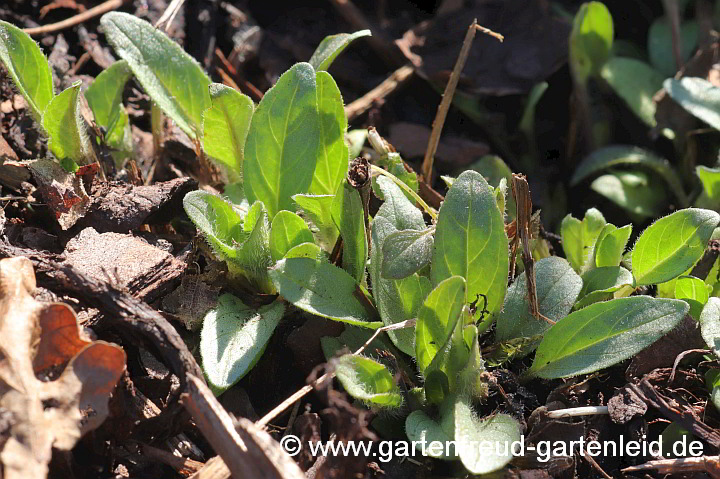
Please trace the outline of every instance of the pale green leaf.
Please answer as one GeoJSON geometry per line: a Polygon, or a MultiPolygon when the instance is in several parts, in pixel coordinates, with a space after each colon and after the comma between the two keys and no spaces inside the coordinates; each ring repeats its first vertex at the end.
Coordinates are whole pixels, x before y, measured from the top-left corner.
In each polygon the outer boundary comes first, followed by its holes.
{"type": "Polygon", "coordinates": [[[277,261],[283,258],[293,247],[298,246],[304,243],[312,243],[314,239],[305,221],[296,214],[289,211],[284,210],[277,213],[272,221],[270,232],[269,243],[270,252],[273,260],[277,261]]]}
{"type": "Polygon", "coordinates": [[[356,355],[346,354],[339,358],[335,364],[335,370],[338,379],[348,393],[353,397],[373,405],[384,407],[400,407],[404,401],[398,386],[394,383],[392,375],[385,365],[368,358],[356,355]]]}
{"type": "Polygon", "coordinates": [[[213,83],[208,87],[212,106],[203,113],[203,147],[208,156],[218,161],[229,169],[229,174],[233,177],[241,177],[245,144],[254,108],[252,100],[247,96],[225,85],[213,83]]]}
{"type": "Polygon", "coordinates": [[[138,81],[156,104],[184,131],[192,138],[199,138],[202,133],[202,114],[211,105],[208,87],[212,83],[199,64],[176,43],[160,30],[155,28],[151,24],[132,15],[121,12],[110,12],[102,16],[101,22],[106,38],[120,57],[127,61],[138,81]]]}
{"type": "Polygon", "coordinates": [[[574,307],[574,309],[580,309],[596,302],[612,299],[615,292],[625,285],[632,285],[633,281],[632,274],[626,269],[620,266],[607,266],[596,268],[587,272],[582,276],[583,286],[578,296],[579,300],[574,307]]]}
{"type": "Polygon", "coordinates": [[[270,270],[270,276],[280,295],[297,307],[307,312],[330,319],[346,322],[358,326],[373,328],[379,327],[382,323],[375,322],[374,312],[367,298],[357,282],[346,272],[327,262],[305,258],[289,258],[278,261],[270,270]]]}
{"type": "Polygon", "coordinates": [[[700,180],[703,186],[703,193],[705,200],[709,202],[709,205],[716,207],[720,205],[720,168],[711,168],[701,165],[696,167],[696,173],[700,180]]]}
{"type": "Polygon", "coordinates": [[[720,221],[720,215],[713,211],[693,208],[689,208],[674,213],[658,220],[644,231],[634,246],[632,253],[632,271],[636,285],[644,285],[662,283],[681,275],[697,261],[701,258],[713,231],[720,221]]]}
{"type": "Polygon", "coordinates": [[[487,308],[490,313],[495,313],[502,308],[506,290],[509,265],[508,254],[508,239],[505,233],[503,216],[497,207],[493,192],[482,175],[474,171],[466,171],[457,178],[448,192],[438,214],[434,248],[431,266],[431,278],[436,285],[445,279],[455,275],[461,276],[467,280],[466,302],[471,302],[479,295],[487,296],[487,308]]]}
{"type": "Polygon", "coordinates": [[[650,345],[673,329],[683,318],[689,310],[689,306],[684,301],[668,299],[659,299],[646,296],[632,296],[593,304],[571,314],[558,322],[547,331],[537,349],[534,362],[527,374],[547,379],[567,377],[594,372],[616,364],[631,357],[650,345]]]}
{"type": "Polygon", "coordinates": [[[430,264],[434,242],[434,228],[428,228],[424,230],[401,230],[391,234],[384,240],[382,255],[382,277],[389,279],[402,279],[416,272],[430,264]]]}
{"type": "Polygon", "coordinates": [[[223,294],[218,300],[217,306],[206,314],[203,324],[200,340],[200,351],[203,369],[208,380],[215,389],[226,390],[247,374],[258,361],[285,311],[285,304],[277,301],[256,309],[246,306],[241,300],[230,294],[223,294]]]}
{"type": "Polygon", "coordinates": [[[275,292],[267,270],[273,263],[269,245],[270,229],[269,217],[263,203],[257,200],[249,210],[244,220],[243,227],[244,232],[248,234],[247,240],[235,247],[236,255],[228,261],[228,268],[230,279],[240,281],[246,288],[271,295],[275,292]]]}
{"type": "Polygon", "coordinates": [[[41,121],[45,110],[54,96],[54,89],[51,71],[47,60],[36,42],[27,34],[17,27],[4,21],[0,21],[0,60],[5,66],[17,89],[23,96],[30,107],[30,111],[37,122],[41,121]]]}
{"type": "Polygon", "coordinates": [[[184,209],[191,220],[208,242],[217,256],[223,260],[230,260],[237,256],[236,246],[245,242],[250,234],[243,229],[243,217],[230,203],[219,197],[203,191],[194,191],[185,195],[183,202],[184,209]]]}
{"type": "Polygon", "coordinates": [[[339,234],[339,232],[332,218],[332,206],[334,199],[334,195],[319,195],[297,194],[292,197],[296,204],[300,207],[313,223],[317,230],[317,242],[329,251],[331,251],[339,234]]]}
{"type": "Polygon", "coordinates": [[[327,70],[338,55],[355,39],[367,36],[371,36],[370,30],[361,30],[351,34],[343,33],[327,36],[323,40],[318,46],[308,62],[318,71],[327,70]]]}
{"type": "MultiPolygon", "coordinates": [[[[535,265],[535,275],[537,279],[537,298],[540,313],[556,322],[569,314],[583,286],[582,279],[575,272],[565,259],[551,256],[537,261],[535,265]]],[[[532,336],[542,333],[550,327],[547,322],[536,318],[530,313],[529,302],[527,294],[527,281],[525,273],[522,273],[509,288],[504,307],[497,315],[496,341],[507,341],[515,338],[532,336]]]]}
{"type": "Polygon", "coordinates": [[[690,77],[685,77],[678,80],[670,78],[665,81],[664,86],[671,97],[687,111],[694,116],[708,124],[716,130],[720,130],[720,88],[702,78],[690,77]]]}
{"type": "Polygon", "coordinates": [[[690,315],[698,321],[705,306],[709,298],[712,287],[708,285],[701,279],[691,276],[680,276],[675,283],[675,287],[674,298],[686,301],[690,306],[690,315]]]}
{"type": "Polygon", "coordinates": [[[262,200],[272,217],[281,209],[294,210],[292,196],[299,193],[307,193],[315,170],[317,147],[320,137],[317,105],[315,71],[308,63],[298,63],[282,75],[274,87],[267,91],[254,113],[247,139],[243,169],[245,192],[250,202],[262,200]]]}
{"type": "Polygon", "coordinates": [[[423,455],[439,459],[453,460],[457,458],[455,438],[454,399],[452,396],[446,399],[440,407],[440,423],[434,420],[421,410],[412,411],[405,420],[405,428],[408,439],[419,446],[423,455]]]}
{"type": "MultiPolygon", "coordinates": [[[[491,155],[486,155],[481,158],[472,164],[467,168],[478,172],[485,178],[491,187],[498,188],[502,179],[506,179],[508,185],[512,180],[512,171],[507,165],[499,156],[491,155]]],[[[509,218],[514,219],[516,215],[516,204],[513,195],[507,195],[507,214],[509,218]]],[[[451,182],[448,187],[452,186],[451,182]]]]}
{"type": "Polygon", "coordinates": [[[310,258],[316,260],[328,260],[328,255],[319,246],[314,243],[306,242],[293,247],[284,255],[284,258],[310,258]]]}
{"type": "Polygon", "coordinates": [[[469,400],[462,398],[455,401],[455,431],[454,438],[458,445],[457,450],[462,463],[468,471],[474,474],[487,474],[501,469],[513,459],[513,443],[519,444],[521,437],[521,431],[520,426],[514,418],[506,414],[496,414],[482,419],[478,418],[472,409],[469,400]]]}

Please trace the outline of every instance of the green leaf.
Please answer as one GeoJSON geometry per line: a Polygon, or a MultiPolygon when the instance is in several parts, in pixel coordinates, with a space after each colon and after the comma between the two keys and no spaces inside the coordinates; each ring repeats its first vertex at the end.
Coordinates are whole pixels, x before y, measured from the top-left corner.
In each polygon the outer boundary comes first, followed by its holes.
{"type": "Polygon", "coordinates": [[[465,300],[465,280],[459,276],[452,276],[438,284],[427,297],[419,310],[415,330],[415,355],[419,371],[423,374],[435,356],[443,347],[451,335],[460,316],[465,300]]]}
{"type": "MultiPolygon", "coordinates": [[[[537,295],[539,310],[545,316],[556,321],[561,319],[569,314],[583,286],[582,279],[575,272],[565,259],[553,256],[536,261],[535,272],[537,280],[537,295]]],[[[496,341],[507,341],[515,338],[528,337],[541,333],[549,328],[549,323],[531,316],[527,294],[527,282],[526,273],[522,273],[509,288],[504,307],[497,317],[496,341]]]]}
{"type": "Polygon", "coordinates": [[[338,228],[343,239],[343,245],[342,266],[355,280],[361,283],[364,279],[368,252],[368,244],[366,235],[363,204],[359,192],[344,180],[337,190],[332,206],[332,218],[338,228]]]}
{"type": "Polygon", "coordinates": [[[579,300],[573,309],[581,309],[593,303],[608,300],[613,298],[613,294],[625,285],[632,285],[633,281],[632,274],[625,268],[618,266],[607,266],[594,269],[587,272],[582,276],[583,286],[578,296],[579,300]]]}
{"type": "Polygon", "coordinates": [[[16,87],[26,100],[33,116],[37,122],[41,122],[45,110],[54,96],[54,91],[51,71],[47,60],[36,42],[32,40],[30,36],[15,26],[4,21],[0,21],[0,60],[6,68],[16,87]]]}
{"type": "MultiPolygon", "coordinates": [[[[419,185],[416,173],[407,171],[403,160],[399,154],[394,152],[390,152],[378,159],[377,164],[378,166],[387,168],[388,172],[404,183],[417,193],[419,185]]],[[[413,197],[407,192],[402,193],[411,201],[415,201],[413,197]]]]}
{"type": "Polygon", "coordinates": [[[594,252],[595,256],[595,263],[597,267],[615,266],[619,265],[622,260],[626,246],[632,231],[632,225],[628,225],[618,228],[608,223],[604,228],[598,238],[594,252]]]}
{"type": "Polygon", "coordinates": [[[609,59],[601,69],[600,75],[626,104],[635,115],[648,125],[652,127],[656,126],[655,114],[656,106],[652,96],[663,87],[664,76],[642,61],[629,58],[615,57],[609,59]]]}
{"type": "Polygon", "coordinates": [[[636,285],[644,285],[661,283],[672,279],[682,274],[701,258],[715,228],[720,220],[720,215],[714,211],[692,208],[688,208],[674,213],[658,220],[644,231],[634,246],[632,253],[632,270],[636,285]]]}
{"type": "Polygon", "coordinates": [[[355,39],[367,36],[371,36],[370,30],[361,30],[351,34],[344,33],[327,36],[319,45],[308,62],[318,71],[327,70],[338,55],[355,39]]]}
{"type": "Polygon", "coordinates": [[[701,165],[696,167],[696,172],[703,186],[703,194],[707,200],[709,200],[713,206],[720,206],[720,168],[711,168],[701,165]]]}
{"type": "Polygon", "coordinates": [[[384,407],[400,407],[404,401],[398,386],[394,383],[392,375],[386,366],[371,359],[356,355],[346,354],[339,358],[335,364],[335,369],[338,379],[346,391],[355,398],[371,404],[384,407]]]}
{"type": "Polygon", "coordinates": [[[661,185],[647,173],[640,171],[611,171],[595,179],[591,184],[591,189],[607,198],[633,215],[643,218],[649,218],[659,216],[667,203],[665,192],[661,185]]]}
{"type": "Polygon", "coordinates": [[[610,55],[614,34],[612,17],[606,6],[599,2],[593,1],[582,5],[575,16],[569,41],[570,51],[570,66],[576,81],[581,84],[585,84],[588,78],[597,74],[610,55]]]}
{"type": "Polygon", "coordinates": [[[633,356],[673,329],[683,318],[689,309],[687,303],[678,300],[653,298],[646,296],[634,296],[593,304],[583,309],[576,311],[558,322],[548,330],[536,351],[535,359],[528,375],[549,379],[568,377],[593,372],[616,364],[633,356]]]}
{"type": "Polygon", "coordinates": [[[467,280],[466,302],[471,302],[479,295],[485,295],[487,299],[487,308],[490,313],[495,313],[502,308],[506,290],[509,265],[508,254],[508,239],[505,233],[503,216],[497,207],[494,194],[485,180],[479,173],[469,170],[460,175],[448,192],[438,214],[435,242],[431,267],[431,279],[436,285],[445,279],[455,275],[461,276],[467,280]]]}
{"type": "Polygon", "coordinates": [[[501,469],[513,459],[512,444],[521,441],[521,433],[520,426],[514,418],[506,414],[496,414],[481,420],[476,416],[471,407],[469,400],[463,398],[456,401],[454,408],[455,430],[454,438],[458,445],[458,452],[461,461],[467,470],[473,474],[487,474],[501,469]],[[493,447],[482,447],[483,444],[488,444],[493,447]]]}
{"type": "Polygon", "coordinates": [[[266,347],[285,310],[285,304],[277,301],[256,309],[246,306],[241,300],[230,294],[223,294],[218,300],[217,306],[206,314],[203,324],[200,341],[200,351],[204,371],[211,385],[216,389],[225,390],[229,388],[249,372],[259,359],[266,347]]]}
{"type": "Polygon", "coordinates": [[[621,145],[614,145],[596,150],[583,160],[576,170],[571,179],[571,185],[575,186],[585,179],[602,171],[616,167],[635,167],[656,173],[664,179],[673,193],[680,201],[681,205],[685,206],[689,203],[678,175],[667,160],[660,158],[648,151],[638,147],[621,145]]]}
{"type": "Polygon", "coordinates": [[[212,106],[203,112],[203,148],[208,155],[228,168],[231,176],[236,177],[241,177],[245,145],[254,109],[254,104],[250,98],[234,89],[221,84],[214,83],[209,86],[209,93],[212,106]]]}
{"type": "Polygon", "coordinates": [[[720,357],[720,298],[715,297],[711,297],[705,305],[699,318],[700,327],[702,336],[706,343],[712,350],[716,356],[720,357]]]}
{"type": "MultiPolygon", "coordinates": [[[[425,222],[421,213],[405,196],[402,190],[388,178],[381,176],[375,179],[378,189],[384,200],[372,223],[371,234],[372,244],[369,270],[374,296],[381,319],[386,326],[416,317],[416,313],[430,288],[427,284],[423,284],[417,273],[401,280],[386,279],[382,277],[382,253],[386,238],[399,230],[425,230],[425,222]]],[[[412,328],[394,331],[388,331],[388,335],[396,346],[403,352],[411,356],[415,354],[414,343],[415,335],[412,328]]]]}
{"type": "Polygon", "coordinates": [[[315,195],[297,194],[292,197],[295,202],[311,220],[317,229],[318,243],[329,251],[333,248],[339,233],[336,225],[332,218],[332,206],[334,199],[334,195],[315,195]]]}
{"type": "Polygon", "coordinates": [[[179,46],[160,30],[155,28],[151,24],[132,15],[120,12],[105,13],[100,21],[107,39],[119,56],[128,62],[135,77],[155,103],[191,138],[199,138],[202,133],[203,113],[211,104],[208,88],[211,82],[198,63],[179,46]]]}
{"type": "Polygon", "coordinates": [[[345,115],[342,96],[333,78],[326,72],[318,71],[316,75],[317,87],[317,106],[319,114],[319,138],[316,155],[317,161],[309,192],[315,194],[334,194],[342,182],[348,170],[348,163],[349,155],[344,136],[347,128],[347,120],[345,115]]]}
{"type": "Polygon", "coordinates": [[[310,258],[316,260],[328,260],[328,256],[317,244],[306,242],[293,247],[284,255],[284,258],[310,258]]]}
{"type": "MultiPolygon", "coordinates": [[[[666,15],[658,18],[649,26],[647,43],[648,55],[650,62],[665,78],[674,76],[678,69],[673,51],[673,38],[670,23],[666,15]]],[[[681,60],[683,65],[688,60],[697,46],[698,36],[697,22],[691,20],[680,24],[680,40],[682,47],[682,56],[681,60]]]]}
{"type": "Polygon", "coordinates": [[[431,260],[434,241],[434,228],[428,228],[424,230],[405,230],[397,231],[389,235],[383,243],[382,260],[382,277],[390,279],[402,279],[418,271],[429,264],[431,260]]]}
{"type": "Polygon", "coordinates": [[[423,455],[439,459],[453,460],[457,458],[456,449],[458,445],[454,441],[455,434],[454,411],[454,401],[451,396],[441,405],[440,424],[434,420],[421,410],[415,410],[408,415],[405,421],[406,434],[409,440],[420,446],[423,455]],[[437,447],[438,443],[442,447],[437,447]]]}
{"type": "Polygon", "coordinates": [[[223,199],[204,191],[194,191],[185,195],[183,202],[184,209],[191,220],[208,242],[217,256],[221,259],[226,261],[235,258],[237,254],[236,246],[245,242],[250,234],[243,229],[243,219],[239,212],[229,203],[223,199]]]}
{"type": "Polygon", "coordinates": [[[699,320],[702,311],[709,298],[709,294],[712,289],[711,286],[706,285],[704,281],[698,278],[690,276],[683,276],[678,278],[675,284],[675,298],[685,300],[690,306],[690,314],[694,319],[699,320]]]}
{"type": "MultiPolygon", "coordinates": [[[[75,164],[84,165],[94,162],[95,157],[86,132],[84,120],[81,114],[79,105],[81,82],[77,82],[72,86],[53,98],[48,105],[43,118],[43,126],[50,138],[49,149],[63,164],[63,160],[72,160],[75,164]]],[[[76,168],[70,169],[66,168],[70,172],[76,168]]]]}
{"type": "MultiPolygon", "coordinates": [[[[470,165],[468,169],[476,171],[482,175],[491,187],[498,188],[502,179],[506,179],[508,185],[512,180],[512,171],[507,165],[499,156],[491,155],[485,155],[476,162],[470,165]]],[[[514,219],[516,215],[516,204],[513,195],[507,195],[507,214],[509,218],[514,219]]]]}
{"type": "Polygon", "coordinates": [[[133,151],[132,136],[128,115],[122,104],[122,97],[125,84],[133,73],[125,60],[115,61],[108,69],[101,72],[95,79],[85,93],[88,104],[93,113],[95,123],[105,129],[105,138],[109,147],[117,151],[112,152],[117,164],[125,158],[131,156],[133,151]]]}
{"type": "Polygon", "coordinates": [[[376,322],[372,322],[375,318],[366,296],[355,280],[346,272],[327,262],[305,258],[289,258],[278,261],[270,270],[270,276],[280,295],[297,307],[307,312],[330,319],[346,322],[353,325],[374,328],[381,326],[376,322]]]}
{"type": "Polygon", "coordinates": [[[270,231],[269,244],[271,256],[274,261],[280,260],[294,247],[304,243],[313,243],[314,239],[309,229],[304,220],[294,213],[289,211],[284,210],[279,212],[273,219],[270,231]]]}
{"type": "Polygon", "coordinates": [[[274,87],[267,91],[254,113],[247,140],[243,166],[245,191],[250,202],[262,200],[271,215],[282,209],[294,210],[292,196],[299,193],[307,193],[316,167],[316,155],[320,138],[319,120],[317,106],[315,72],[310,64],[298,63],[282,75],[274,87]]]}
{"type": "Polygon", "coordinates": [[[246,241],[235,248],[236,256],[228,261],[228,268],[231,279],[238,279],[242,282],[246,282],[250,289],[263,293],[271,294],[275,292],[267,270],[273,263],[269,245],[270,233],[269,217],[262,202],[256,201],[251,207],[244,221],[243,228],[245,232],[249,234],[246,241]]]}
{"type": "Polygon", "coordinates": [[[687,111],[694,116],[708,124],[716,130],[720,130],[720,89],[708,81],[702,78],[689,77],[685,77],[679,80],[670,78],[664,81],[664,87],[668,92],[671,97],[687,111]]]}
{"type": "Polygon", "coordinates": [[[573,217],[569,214],[564,218],[561,224],[561,233],[563,249],[567,259],[575,271],[579,273],[591,268],[589,261],[593,256],[596,241],[607,223],[601,212],[594,208],[592,208],[586,211],[584,219],[581,221],[573,217]]]}

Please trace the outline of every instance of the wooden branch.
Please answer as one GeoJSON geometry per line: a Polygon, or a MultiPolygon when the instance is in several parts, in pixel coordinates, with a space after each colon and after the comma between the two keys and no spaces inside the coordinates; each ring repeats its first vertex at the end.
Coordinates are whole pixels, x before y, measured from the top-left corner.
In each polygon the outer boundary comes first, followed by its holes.
{"type": "Polygon", "coordinates": [[[80,24],[92,18],[116,9],[120,7],[127,0],[107,0],[107,1],[90,9],[76,15],[65,20],[55,23],[32,28],[23,29],[23,31],[29,35],[37,35],[55,32],[80,24]]]}

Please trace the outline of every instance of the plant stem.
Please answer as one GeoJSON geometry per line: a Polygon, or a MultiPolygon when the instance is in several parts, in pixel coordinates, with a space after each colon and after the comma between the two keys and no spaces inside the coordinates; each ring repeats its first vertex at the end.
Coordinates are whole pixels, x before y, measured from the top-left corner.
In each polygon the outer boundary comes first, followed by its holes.
{"type": "Polygon", "coordinates": [[[411,188],[395,176],[387,171],[375,165],[371,165],[371,172],[383,175],[389,178],[408,194],[412,196],[415,200],[428,214],[432,218],[433,223],[437,221],[437,212],[432,208],[411,188]]]}

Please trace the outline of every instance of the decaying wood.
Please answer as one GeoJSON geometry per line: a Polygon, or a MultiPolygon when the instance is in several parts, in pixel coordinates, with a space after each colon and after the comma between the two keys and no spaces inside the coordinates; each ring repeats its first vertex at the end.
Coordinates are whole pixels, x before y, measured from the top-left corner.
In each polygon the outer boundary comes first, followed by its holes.
{"type": "Polygon", "coordinates": [[[621,469],[623,473],[628,474],[635,472],[651,471],[654,470],[663,475],[687,475],[693,473],[704,472],[714,479],[720,479],[720,456],[703,456],[701,457],[691,457],[671,459],[665,459],[650,461],[646,463],[621,469]]]}
{"type": "Polygon", "coordinates": [[[202,377],[202,370],[173,326],[161,315],[149,305],[112,285],[108,282],[92,278],[72,266],[61,262],[61,257],[32,250],[13,246],[0,240],[0,257],[26,256],[31,260],[35,269],[38,284],[57,293],[65,293],[82,301],[90,306],[98,308],[105,316],[99,326],[112,326],[136,339],[155,348],[173,373],[177,375],[181,382],[181,389],[187,382],[187,375],[191,374],[197,377],[202,377]]]}
{"type": "Polygon", "coordinates": [[[511,183],[512,193],[516,202],[516,227],[515,234],[511,243],[511,259],[510,263],[511,271],[511,277],[514,277],[515,265],[518,243],[522,243],[522,254],[523,264],[525,268],[528,299],[531,314],[537,319],[541,319],[551,324],[555,324],[555,322],[540,313],[537,297],[536,281],[534,269],[534,260],[531,253],[531,226],[532,204],[529,186],[525,176],[520,174],[513,174],[511,183]]]}
{"type": "Polygon", "coordinates": [[[181,400],[195,420],[197,426],[222,459],[232,476],[237,478],[250,477],[273,479],[305,479],[303,473],[295,462],[270,435],[247,419],[240,418],[236,425],[203,381],[190,374],[188,378],[188,388],[181,400]]]}

